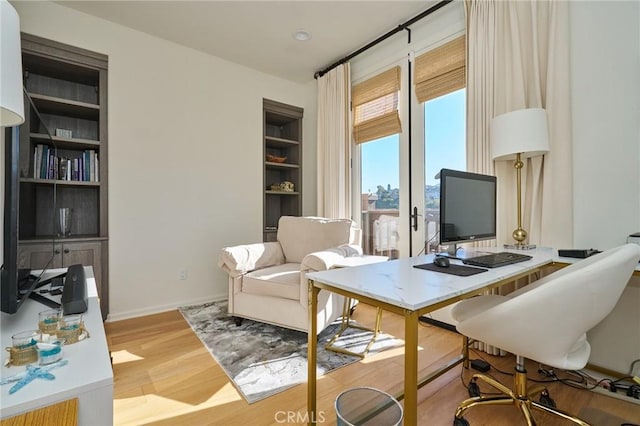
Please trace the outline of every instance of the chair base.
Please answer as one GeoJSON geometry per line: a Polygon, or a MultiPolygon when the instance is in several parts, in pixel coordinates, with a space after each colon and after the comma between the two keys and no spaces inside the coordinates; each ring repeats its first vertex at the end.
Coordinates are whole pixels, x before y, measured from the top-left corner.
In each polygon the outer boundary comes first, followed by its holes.
{"type": "Polygon", "coordinates": [[[589,424],[578,418],[556,408],[554,403],[544,386],[537,386],[527,389],[527,375],[523,365],[519,362],[515,370],[514,383],[514,390],[510,389],[491,377],[481,374],[474,374],[470,384],[470,394],[472,388],[477,389],[476,381],[480,379],[498,390],[504,394],[504,396],[494,396],[488,397],[474,396],[462,402],[457,408],[453,424],[456,426],[463,426],[469,424],[463,416],[467,410],[477,406],[486,405],[515,405],[522,413],[528,425],[533,426],[537,424],[532,413],[533,409],[535,409],[559,416],[576,424],[583,426],[589,426],[589,424]],[[540,402],[532,400],[538,395],[541,395],[540,402]]]}

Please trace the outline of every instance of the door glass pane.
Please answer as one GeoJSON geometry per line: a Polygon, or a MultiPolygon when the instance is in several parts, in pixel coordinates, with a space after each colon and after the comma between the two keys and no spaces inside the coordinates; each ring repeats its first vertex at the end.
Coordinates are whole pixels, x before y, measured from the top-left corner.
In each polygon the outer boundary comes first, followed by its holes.
{"type": "Polygon", "coordinates": [[[439,205],[440,183],[436,176],[442,168],[465,171],[466,167],[466,115],[465,108],[466,89],[459,90],[426,102],[424,106],[425,142],[425,251],[429,253],[438,251],[439,235],[439,205]]]}
{"type": "Polygon", "coordinates": [[[361,144],[361,163],[362,213],[363,250],[365,254],[384,255],[396,259],[399,255],[398,223],[399,213],[399,136],[397,134],[361,144]]]}

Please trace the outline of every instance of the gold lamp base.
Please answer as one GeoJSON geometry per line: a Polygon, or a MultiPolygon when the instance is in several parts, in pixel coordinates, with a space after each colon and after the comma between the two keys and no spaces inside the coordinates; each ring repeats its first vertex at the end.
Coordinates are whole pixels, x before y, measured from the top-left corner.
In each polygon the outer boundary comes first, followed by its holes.
{"type": "Polygon", "coordinates": [[[504,244],[504,248],[509,249],[524,250],[528,250],[535,249],[537,245],[531,244],[526,244],[525,242],[527,238],[527,232],[521,227],[520,210],[519,204],[520,198],[520,191],[518,191],[518,228],[512,232],[512,237],[516,240],[516,244],[504,244]]]}

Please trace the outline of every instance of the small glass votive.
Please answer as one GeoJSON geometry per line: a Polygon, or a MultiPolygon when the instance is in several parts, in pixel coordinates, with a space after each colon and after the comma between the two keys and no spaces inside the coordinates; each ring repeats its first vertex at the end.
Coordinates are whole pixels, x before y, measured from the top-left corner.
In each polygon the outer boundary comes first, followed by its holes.
{"type": "Polygon", "coordinates": [[[39,319],[38,326],[40,331],[45,334],[53,335],[57,333],[58,327],[58,323],[62,315],[62,309],[51,309],[39,313],[39,319]]]}
{"type": "Polygon", "coordinates": [[[23,365],[35,362],[37,361],[37,356],[36,345],[40,337],[40,330],[30,330],[18,333],[12,336],[12,346],[9,350],[10,354],[10,361],[11,365],[23,365]]]}
{"type": "Polygon", "coordinates": [[[40,342],[36,344],[39,365],[47,365],[58,361],[62,359],[62,348],[64,343],[64,339],[53,338],[45,342],[40,342]]]}
{"type": "Polygon", "coordinates": [[[83,331],[84,327],[82,319],[82,315],[67,315],[60,318],[58,324],[58,328],[56,334],[58,338],[65,340],[65,344],[69,345],[78,342],[83,331]]]}

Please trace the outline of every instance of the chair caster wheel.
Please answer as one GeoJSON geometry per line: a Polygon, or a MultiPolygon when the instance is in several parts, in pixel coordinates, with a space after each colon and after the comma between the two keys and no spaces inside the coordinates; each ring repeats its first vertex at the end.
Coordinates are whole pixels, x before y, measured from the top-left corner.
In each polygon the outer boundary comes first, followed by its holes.
{"type": "Polygon", "coordinates": [[[471,380],[468,386],[468,392],[470,397],[480,397],[481,393],[478,385],[474,379],[471,380]]]}
{"type": "Polygon", "coordinates": [[[556,404],[555,402],[550,396],[547,390],[545,390],[541,393],[539,401],[541,404],[546,406],[550,408],[556,408],[556,404]]]}
{"type": "Polygon", "coordinates": [[[469,426],[469,422],[464,418],[460,418],[454,417],[453,426],[469,426]]]}
{"type": "Polygon", "coordinates": [[[237,317],[233,317],[235,325],[238,326],[240,326],[242,324],[243,320],[243,318],[237,317]]]}

